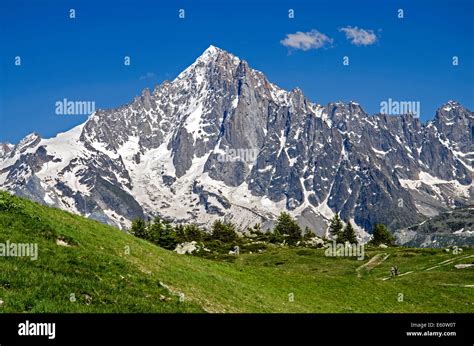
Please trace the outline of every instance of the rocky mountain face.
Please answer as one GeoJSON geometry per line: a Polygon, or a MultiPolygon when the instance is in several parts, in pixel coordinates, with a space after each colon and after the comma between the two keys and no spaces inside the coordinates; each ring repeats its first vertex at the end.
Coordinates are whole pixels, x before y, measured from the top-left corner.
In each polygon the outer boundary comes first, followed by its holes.
{"type": "Polygon", "coordinates": [[[474,114],[456,102],[450,101],[438,110],[433,121],[423,124],[411,115],[391,116],[379,114],[370,116],[355,102],[337,102],[322,106],[310,102],[299,89],[286,91],[269,82],[261,72],[251,69],[246,62],[212,45],[190,66],[171,82],[166,81],[151,91],[145,90],[130,103],[118,108],[93,112],[85,123],[51,139],[42,139],[36,134],[29,135],[15,146],[0,150],[0,187],[37,201],[69,210],[105,222],[127,227],[132,219],[157,215],[179,222],[209,223],[218,218],[224,218],[243,227],[259,223],[268,229],[280,212],[285,209],[298,218],[299,223],[322,235],[326,233],[327,221],[337,211],[344,220],[353,220],[362,235],[376,223],[383,223],[393,230],[415,224],[442,211],[473,203],[474,145],[473,138],[474,114]]]}
{"type": "Polygon", "coordinates": [[[453,210],[441,213],[422,222],[404,229],[397,230],[394,235],[398,243],[405,246],[416,247],[444,247],[459,246],[463,245],[468,246],[474,246],[474,206],[458,208],[453,210]]]}

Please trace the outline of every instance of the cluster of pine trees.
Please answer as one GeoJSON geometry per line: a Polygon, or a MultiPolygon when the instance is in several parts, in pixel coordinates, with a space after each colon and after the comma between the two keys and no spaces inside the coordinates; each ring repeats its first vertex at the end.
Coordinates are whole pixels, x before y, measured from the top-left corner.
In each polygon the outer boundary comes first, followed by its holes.
{"type": "Polygon", "coordinates": [[[329,231],[333,238],[337,243],[343,243],[348,242],[352,244],[356,244],[358,243],[355,231],[350,221],[347,221],[345,227],[343,223],[338,214],[335,214],[331,221],[329,228],[329,231]]]}
{"type": "MultiPolygon", "coordinates": [[[[338,214],[335,214],[330,223],[329,231],[333,238],[337,243],[343,243],[348,242],[352,244],[356,244],[358,243],[354,229],[350,221],[347,221],[345,226],[338,214]]],[[[372,234],[372,238],[368,244],[377,246],[383,244],[390,246],[395,244],[395,240],[393,236],[386,226],[382,224],[375,224],[373,230],[372,234]]]]}
{"type": "MultiPolygon", "coordinates": [[[[140,219],[134,220],[129,233],[135,236],[144,239],[169,250],[174,250],[178,244],[194,241],[211,252],[220,253],[226,253],[238,245],[242,251],[258,251],[266,248],[266,244],[272,244],[292,246],[306,246],[311,244],[310,240],[316,235],[308,228],[303,231],[294,218],[286,212],[282,212],[279,216],[272,232],[262,232],[259,223],[242,233],[233,223],[219,220],[214,222],[208,231],[194,224],[180,225],[175,225],[158,217],[148,223],[140,219]]],[[[355,231],[349,220],[345,225],[337,213],[331,220],[329,231],[335,241],[339,243],[348,242],[352,244],[358,243],[355,231]]],[[[378,224],[374,226],[372,244],[377,245],[381,244],[394,245],[394,238],[384,225],[378,224]]]]}
{"type": "Polygon", "coordinates": [[[132,222],[130,233],[135,236],[144,239],[164,248],[172,250],[180,243],[190,242],[194,241],[211,251],[223,253],[227,252],[238,245],[242,250],[255,251],[266,248],[265,244],[284,244],[290,246],[298,246],[314,236],[313,232],[307,228],[303,231],[292,216],[286,212],[282,212],[279,217],[276,225],[272,232],[263,232],[258,224],[248,229],[247,232],[243,232],[236,227],[233,223],[219,220],[215,221],[208,231],[193,224],[183,225],[174,225],[169,222],[157,217],[152,221],[148,223],[141,219],[137,219],[132,222]]]}
{"type": "Polygon", "coordinates": [[[157,217],[151,223],[146,223],[141,219],[137,219],[132,222],[130,233],[135,236],[153,243],[161,247],[172,250],[180,243],[195,241],[201,243],[209,243],[211,242],[223,244],[233,244],[238,241],[239,236],[235,227],[232,223],[224,222],[218,220],[214,222],[209,233],[193,224],[175,226],[169,222],[157,217]]]}

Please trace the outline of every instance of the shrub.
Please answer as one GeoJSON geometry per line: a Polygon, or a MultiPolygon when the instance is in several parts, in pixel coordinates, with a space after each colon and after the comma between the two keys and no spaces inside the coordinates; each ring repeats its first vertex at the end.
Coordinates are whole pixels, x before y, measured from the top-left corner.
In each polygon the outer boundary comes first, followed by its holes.
{"type": "Polygon", "coordinates": [[[263,243],[250,243],[248,244],[242,245],[240,250],[241,250],[242,254],[244,252],[249,252],[256,253],[260,251],[265,250],[267,249],[267,245],[263,243]]]}
{"type": "Polygon", "coordinates": [[[274,244],[278,244],[282,243],[285,239],[283,235],[281,234],[279,230],[275,228],[271,234],[270,234],[269,238],[269,242],[274,244]]]}
{"type": "Polygon", "coordinates": [[[272,236],[271,232],[263,232],[261,229],[260,223],[259,225],[258,223],[248,229],[251,236],[250,238],[255,241],[271,242],[272,236]]]}
{"type": "Polygon", "coordinates": [[[9,192],[0,191],[0,211],[15,211],[20,210],[24,207],[23,206],[22,202],[17,198],[8,193],[9,192]]]}
{"type": "Polygon", "coordinates": [[[308,228],[310,227],[305,227],[305,229],[303,239],[306,240],[310,240],[316,236],[311,230],[311,229],[308,228]]]}

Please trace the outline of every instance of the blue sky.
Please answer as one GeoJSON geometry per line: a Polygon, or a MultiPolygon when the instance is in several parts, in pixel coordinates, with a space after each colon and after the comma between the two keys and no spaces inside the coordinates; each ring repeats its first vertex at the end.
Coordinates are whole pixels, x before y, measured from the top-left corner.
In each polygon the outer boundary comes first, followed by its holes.
{"type": "Polygon", "coordinates": [[[270,81],[286,89],[300,87],[310,100],[324,104],[331,101],[358,101],[370,115],[380,110],[380,102],[389,99],[420,102],[422,121],[432,118],[437,108],[450,99],[457,100],[472,110],[474,101],[474,0],[431,1],[415,0],[354,1],[322,0],[201,1],[197,0],[147,1],[141,0],[89,1],[43,1],[1,0],[0,5],[0,141],[16,142],[34,130],[47,138],[85,121],[86,116],[59,116],[55,114],[55,102],[63,99],[95,101],[97,108],[115,107],[128,102],[145,87],[152,88],[166,79],[173,79],[211,44],[226,50],[248,61],[251,66],[265,73],[270,81]],[[289,48],[282,44],[287,36],[298,33],[319,33],[328,39],[320,48],[317,42],[308,50],[289,48]],[[372,44],[355,45],[341,29],[349,27],[363,29],[377,37],[372,44]],[[185,9],[185,20],[177,18],[179,8],[185,9]],[[22,66],[14,66],[14,56],[21,56],[22,66]],[[350,58],[350,66],[342,66],[343,55],[350,58]],[[123,65],[124,56],[131,56],[131,66],[123,65]],[[459,56],[459,66],[452,66],[452,56],[459,56]],[[70,8],[76,9],[76,19],[69,19],[70,8]],[[295,19],[288,19],[289,8],[295,10],[295,19]],[[404,19],[397,19],[397,11],[404,9],[404,19]]]}

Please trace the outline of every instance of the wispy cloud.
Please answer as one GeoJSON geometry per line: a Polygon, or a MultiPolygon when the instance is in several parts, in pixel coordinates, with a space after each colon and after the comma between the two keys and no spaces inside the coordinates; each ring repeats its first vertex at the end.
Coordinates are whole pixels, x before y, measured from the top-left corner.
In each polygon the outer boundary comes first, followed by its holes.
{"type": "Polygon", "coordinates": [[[157,76],[152,72],[147,72],[146,74],[139,77],[139,80],[146,80],[153,79],[157,76]]]}
{"type": "Polygon", "coordinates": [[[338,30],[342,32],[345,32],[346,38],[351,41],[351,43],[357,46],[366,46],[374,44],[377,40],[377,37],[373,30],[366,30],[361,28],[348,26],[338,30]]]}
{"type": "Polygon", "coordinates": [[[308,32],[303,32],[299,31],[293,34],[287,34],[285,39],[281,40],[280,43],[285,46],[291,49],[297,49],[301,50],[306,51],[313,49],[319,49],[324,47],[324,46],[333,42],[333,39],[322,33],[314,29],[308,32]]]}

